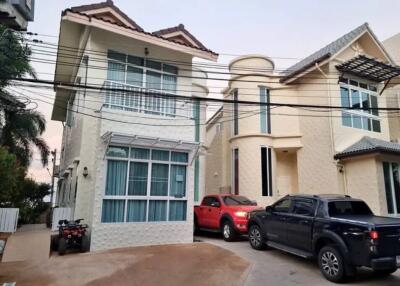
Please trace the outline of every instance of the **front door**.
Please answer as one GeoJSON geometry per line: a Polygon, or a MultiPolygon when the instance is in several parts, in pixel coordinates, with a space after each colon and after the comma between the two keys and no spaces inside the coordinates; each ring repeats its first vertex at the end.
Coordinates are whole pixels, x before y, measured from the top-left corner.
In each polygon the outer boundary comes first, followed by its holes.
{"type": "Polygon", "coordinates": [[[287,223],[288,237],[287,235],[288,246],[305,251],[311,251],[312,245],[311,246],[312,236],[312,230],[314,219],[316,203],[313,199],[295,199],[293,203],[293,207],[291,213],[287,219],[287,223]]]}

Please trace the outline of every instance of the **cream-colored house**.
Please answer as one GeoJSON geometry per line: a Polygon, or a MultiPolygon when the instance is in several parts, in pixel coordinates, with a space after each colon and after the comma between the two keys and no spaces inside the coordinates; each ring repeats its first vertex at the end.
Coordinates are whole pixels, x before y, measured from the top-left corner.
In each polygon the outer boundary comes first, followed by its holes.
{"type": "Polygon", "coordinates": [[[216,62],[218,55],[208,49],[181,25],[151,33],[145,31],[110,1],[97,4],[80,6],[67,9],[62,13],[55,81],[62,83],[57,86],[52,119],[64,123],[57,205],[72,208],[75,219],[82,218],[90,225],[91,250],[140,245],[175,243],[188,243],[193,241],[193,204],[204,195],[204,177],[205,169],[204,158],[198,156],[205,139],[205,105],[195,98],[207,97],[206,74],[192,66],[192,59],[196,57],[216,62]]]}
{"type": "Polygon", "coordinates": [[[303,193],[307,194],[338,193],[365,199],[377,214],[397,214],[400,210],[400,182],[399,177],[400,145],[392,142],[387,111],[375,109],[387,107],[394,95],[387,82],[400,73],[393,60],[366,23],[357,28],[291,67],[282,73],[275,71],[274,63],[270,58],[260,55],[251,55],[233,60],[229,66],[231,75],[228,88],[223,91],[224,99],[263,102],[262,106],[226,103],[207,123],[206,193],[234,193],[244,195],[257,201],[259,205],[267,205],[288,194],[303,193]],[[337,109],[310,108],[309,105],[333,106],[337,109]]]}

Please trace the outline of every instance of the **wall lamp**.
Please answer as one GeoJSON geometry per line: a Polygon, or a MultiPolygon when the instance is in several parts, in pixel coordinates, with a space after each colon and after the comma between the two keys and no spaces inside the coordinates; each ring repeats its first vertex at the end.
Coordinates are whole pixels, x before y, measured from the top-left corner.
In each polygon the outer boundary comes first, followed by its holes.
{"type": "Polygon", "coordinates": [[[83,176],[86,178],[88,175],[88,168],[85,166],[83,169],[83,176]]]}

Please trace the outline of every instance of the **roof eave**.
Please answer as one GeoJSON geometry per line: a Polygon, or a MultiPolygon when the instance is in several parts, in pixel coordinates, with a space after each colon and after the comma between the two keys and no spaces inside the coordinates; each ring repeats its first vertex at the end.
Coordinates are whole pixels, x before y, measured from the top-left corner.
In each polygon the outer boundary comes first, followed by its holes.
{"type": "Polygon", "coordinates": [[[390,150],[383,148],[372,148],[374,149],[362,150],[353,152],[345,153],[341,154],[341,153],[335,155],[334,158],[336,160],[341,160],[350,158],[358,156],[375,154],[376,153],[382,153],[392,155],[400,155],[400,152],[394,150],[390,150]]]}
{"type": "Polygon", "coordinates": [[[84,25],[93,27],[129,37],[130,38],[146,42],[163,47],[184,53],[192,55],[192,56],[216,62],[218,59],[218,55],[217,53],[187,46],[152,34],[109,22],[105,20],[96,18],[82,13],[74,12],[69,10],[65,10],[61,19],[64,20],[84,25]]]}

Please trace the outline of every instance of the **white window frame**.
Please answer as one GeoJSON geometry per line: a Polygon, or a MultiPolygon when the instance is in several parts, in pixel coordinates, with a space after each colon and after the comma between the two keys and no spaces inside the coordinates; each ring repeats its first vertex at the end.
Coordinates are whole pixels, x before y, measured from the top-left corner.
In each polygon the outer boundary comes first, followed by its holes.
{"type": "MultiPolygon", "coordinates": [[[[355,127],[353,123],[353,119],[350,117],[351,123],[351,127],[343,124],[342,120],[341,126],[346,127],[353,128],[370,132],[381,133],[382,131],[381,120],[380,116],[374,115],[370,109],[368,112],[361,110],[350,109],[342,110],[342,114],[345,113],[352,115],[357,116],[361,118],[361,128],[355,127]],[[366,118],[379,121],[381,130],[379,131],[368,130],[368,128],[364,128],[364,122],[363,118],[366,118]]],[[[341,93],[341,88],[345,88],[348,90],[349,98],[349,106],[351,107],[353,106],[353,102],[352,89],[358,92],[359,101],[362,109],[363,100],[362,97],[362,93],[367,93],[369,98],[368,99],[371,104],[371,96],[375,96],[377,100],[377,104],[379,108],[379,101],[378,103],[379,96],[378,92],[367,89],[361,87],[360,84],[364,84],[368,86],[368,87],[373,86],[377,89],[376,84],[372,84],[365,81],[361,81],[357,79],[349,78],[343,78],[349,83],[340,82],[339,87],[340,85],[340,101],[342,96],[341,93]],[[350,80],[358,83],[358,86],[350,84],[350,80]]],[[[340,119],[343,120],[343,114],[340,119]]]]}
{"type": "Polygon", "coordinates": [[[188,220],[188,180],[189,152],[180,150],[161,148],[155,148],[143,146],[138,146],[134,145],[130,146],[114,144],[110,147],[117,147],[128,148],[128,158],[115,157],[106,155],[105,159],[106,163],[105,165],[103,195],[102,194],[100,217],[100,223],[105,224],[132,224],[155,223],[186,223],[188,220]],[[107,173],[109,160],[116,161],[122,161],[127,162],[127,174],[125,190],[125,195],[121,196],[106,195],[107,173]],[[147,191],[145,196],[134,196],[128,195],[129,183],[130,166],[132,162],[137,162],[148,163],[147,191]],[[167,196],[150,196],[151,188],[151,177],[152,163],[168,165],[168,191],[167,196]],[[171,165],[178,165],[186,167],[185,190],[185,197],[179,198],[170,196],[170,177],[171,165]],[[103,200],[125,200],[124,211],[124,222],[102,222],[103,206],[103,200]],[[128,201],[137,200],[146,201],[146,221],[140,222],[127,222],[127,213],[128,201]],[[148,218],[150,201],[167,201],[166,220],[164,221],[148,221],[148,218]],[[169,213],[170,201],[186,201],[186,221],[169,221],[169,213]],[[132,148],[149,149],[149,159],[139,159],[131,158],[131,152],[132,148]],[[169,153],[169,160],[165,161],[151,160],[153,150],[168,151],[169,153]],[[171,161],[172,152],[188,153],[188,162],[186,163],[171,161]]]}
{"type": "MultiPolygon", "coordinates": [[[[174,92],[164,90],[164,75],[174,76],[176,79],[176,90],[178,86],[179,68],[176,66],[157,61],[161,64],[161,70],[153,69],[146,66],[147,61],[154,61],[145,58],[134,55],[129,55],[139,58],[143,59],[143,66],[133,64],[128,62],[128,54],[119,53],[125,55],[125,62],[114,59],[107,57],[107,73],[108,71],[109,62],[124,65],[124,82],[112,81],[107,78],[106,82],[112,86],[115,85],[122,85],[126,86],[128,90],[134,91],[136,87],[140,93],[141,90],[148,91],[161,94],[177,95],[177,90],[174,92]],[[127,83],[128,67],[131,67],[143,70],[142,77],[142,85],[133,85],[127,83]],[[152,89],[147,89],[147,72],[149,71],[161,74],[161,79],[160,83],[161,87],[160,90],[152,89]],[[164,71],[164,65],[167,65],[175,67],[178,69],[178,74],[171,73],[164,71]]],[[[140,99],[141,103],[138,111],[153,114],[156,112],[160,113],[154,115],[159,115],[173,117],[177,116],[176,113],[177,108],[176,105],[176,99],[172,98],[159,98],[153,97],[152,105],[157,105],[157,100],[159,100],[160,108],[160,112],[150,109],[146,109],[145,103],[142,98],[147,98],[140,95],[140,99]],[[168,106],[172,102],[173,104],[174,113],[167,112],[167,107],[171,108],[172,106],[168,106]],[[164,110],[161,110],[162,101],[166,101],[164,103],[164,110]]],[[[131,106],[114,104],[107,102],[107,95],[104,100],[104,106],[107,108],[114,108],[124,110],[129,110],[133,109],[131,106]]]]}

